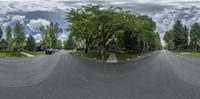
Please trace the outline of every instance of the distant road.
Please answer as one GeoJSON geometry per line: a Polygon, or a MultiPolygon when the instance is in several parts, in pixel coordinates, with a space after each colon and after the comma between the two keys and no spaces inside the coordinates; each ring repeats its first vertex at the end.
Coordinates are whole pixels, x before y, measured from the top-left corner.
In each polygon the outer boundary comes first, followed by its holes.
{"type": "MultiPolygon", "coordinates": [[[[176,55],[166,50],[163,50],[141,59],[131,62],[114,64],[110,64],[93,62],[86,60],[73,56],[68,53],[63,51],[58,53],[56,59],[59,59],[52,71],[47,70],[43,72],[49,72],[49,75],[43,80],[37,83],[30,84],[23,87],[0,87],[0,99],[200,99],[200,59],[198,59],[181,56],[176,55]]],[[[0,76],[4,75],[6,77],[1,70],[0,71],[0,76]]],[[[38,78],[33,75],[39,76],[33,73],[32,78],[38,78]]],[[[31,75],[28,71],[27,75],[31,75]]],[[[2,66],[0,62],[0,69],[3,65],[2,66]]],[[[22,78],[18,77],[17,80],[22,78]]],[[[32,81],[31,79],[28,80],[32,81]]]]}

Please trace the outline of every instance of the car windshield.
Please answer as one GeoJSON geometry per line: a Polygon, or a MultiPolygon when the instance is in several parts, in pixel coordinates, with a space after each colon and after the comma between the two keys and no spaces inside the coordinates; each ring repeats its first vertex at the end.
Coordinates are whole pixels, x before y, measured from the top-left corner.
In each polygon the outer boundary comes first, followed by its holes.
{"type": "Polygon", "coordinates": [[[0,99],[200,99],[200,5],[200,0],[0,0],[0,99]]]}

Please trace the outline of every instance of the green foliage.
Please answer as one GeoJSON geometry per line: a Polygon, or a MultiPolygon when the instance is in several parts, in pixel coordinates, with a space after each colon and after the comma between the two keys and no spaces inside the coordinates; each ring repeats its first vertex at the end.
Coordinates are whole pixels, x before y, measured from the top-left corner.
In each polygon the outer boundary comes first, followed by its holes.
{"type": "Polygon", "coordinates": [[[193,51],[196,52],[197,52],[200,45],[197,44],[200,44],[200,25],[198,23],[194,23],[191,28],[190,37],[190,44],[192,48],[193,51]]]}
{"type": "Polygon", "coordinates": [[[183,38],[184,36],[183,45],[184,45],[183,48],[186,49],[187,49],[189,45],[188,46],[189,39],[188,35],[189,37],[189,35],[187,26],[185,24],[184,29],[184,34],[183,38]]]}
{"type": "Polygon", "coordinates": [[[85,52],[88,52],[89,48],[89,47],[94,40],[95,39],[97,38],[98,30],[97,32],[98,26],[99,26],[97,20],[98,22],[98,16],[99,18],[98,14],[100,11],[100,6],[96,6],[88,5],[90,6],[85,6],[81,9],[72,9],[68,14],[67,19],[71,24],[69,26],[69,30],[75,39],[79,40],[83,40],[85,41],[86,49],[85,47],[85,52]]]}
{"type": "Polygon", "coordinates": [[[184,48],[185,47],[184,43],[185,44],[184,40],[185,42],[185,36],[184,32],[185,34],[185,30],[183,26],[183,25],[180,20],[177,20],[177,21],[173,27],[173,31],[174,35],[173,33],[174,37],[174,46],[176,50],[180,50],[184,48]]]}
{"type": "Polygon", "coordinates": [[[164,36],[164,40],[166,44],[167,49],[169,50],[173,50],[174,48],[174,37],[173,32],[174,31],[170,30],[166,32],[164,36]]]}
{"type": "Polygon", "coordinates": [[[69,36],[68,39],[69,40],[64,41],[64,49],[68,50],[72,50],[75,49],[76,46],[75,41],[72,37],[73,36],[69,36]]]}
{"type": "Polygon", "coordinates": [[[184,51],[189,50],[189,48],[195,52],[197,52],[199,47],[200,41],[200,25],[198,23],[194,23],[191,28],[190,32],[190,36],[189,37],[188,29],[187,27],[182,25],[181,21],[178,20],[175,24],[173,28],[173,29],[170,30],[166,32],[164,38],[166,45],[166,46],[169,50],[173,50],[184,51]],[[189,45],[189,38],[190,40],[190,48],[189,45]]]}
{"type": "Polygon", "coordinates": [[[22,51],[24,49],[25,35],[24,29],[23,25],[18,22],[17,22],[15,27],[14,30],[14,51],[22,51]]]}
{"type": "Polygon", "coordinates": [[[62,32],[62,30],[59,26],[58,23],[55,23],[51,22],[50,25],[49,25],[45,27],[41,27],[41,29],[40,29],[42,33],[43,39],[44,44],[45,42],[45,47],[48,48],[49,47],[56,48],[57,42],[57,40],[58,34],[62,32]]]}
{"type": "Polygon", "coordinates": [[[12,44],[13,46],[12,41],[12,30],[10,26],[7,26],[6,29],[6,39],[8,43],[8,48],[9,46],[8,50],[10,51],[11,48],[12,50],[12,44]]]}
{"type": "Polygon", "coordinates": [[[62,41],[61,40],[57,40],[56,47],[56,49],[62,49],[62,41]]]}
{"type": "Polygon", "coordinates": [[[125,52],[124,53],[120,52],[118,53],[116,53],[117,60],[120,61],[124,61],[134,59],[139,57],[137,56],[139,56],[143,55],[141,53],[137,53],[125,52]]]}
{"type": "MultiPolygon", "coordinates": [[[[102,54],[99,52],[93,51],[89,51],[91,52],[86,53],[83,51],[77,51],[75,52],[71,52],[72,55],[74,55],[82,57],[86,57],[90,58],[97,59],[101,60],[102,58],[102,54]]],[[[107,59],[109,55],[107,54],[105,54],[105,59],[103,60],[107,59]]]]}
{"type": "Polygon", "coordinates": [[[0,26],[0,40],[2,37],[3,33],[1,25],[0,26]]]}
{"type": "Polygon", "coordinates": [[[155,22],[150,18],[147,16],[137,16],[129,12],[125,11],[118,7],[105,8],[105,7],[97,5],[88,5],[78,9],[74,9],[70,10],[67,14],[68,15],[66,19],[70,22],[69,29],[68,29],[73,37],[78,41],[85,42],[85,52],[88,52],[91,47],[97,47],[99,51],[100,49],[104,60],[104,55],[107,50],[108,45],[110,40],[115,39],[117,39],[117,43],[119,44],[119,47],[124,48],[129,51],[133,51],[137,52],[141,51],[142,48],[144,50],[142,51],[155,50],[161,47],[160,41],[160,37],[159,39],[157,32],[155,35],[155,30],[156,26],[155,22]]]}
{"type": "Polygon", "coordinates": [[[138,37],[137,38],[138,34],[137,33],[130,30],[126,30],[128,31],[125,31],[123,40],[124,42],[124,48],[128,51],[137,51],[135,52],[140,51],[140,48],[138,48],[138,44],[139,44],[137,39],[138,37]]]}
{"type": "Polygon", "coordinates": [[[0,54],[0,58],[14,57],[26,57],[26,56],[18,52],[1,52],[0,54]]]}
{"type": "Polygon", "coordinates": [[[34,51],[35,49],[35,44],[36,46],[35,41],[35,40],[33,36],[31,35],[27,38],[26,45],[26,50],[30,51],[34,51]]]}
{"type": "Polygon", "coordinates": [[[175,52],[178,54],[185,56],[187,56],[195,58],[200,58],[200,53],[192,52],[175,52]]]}

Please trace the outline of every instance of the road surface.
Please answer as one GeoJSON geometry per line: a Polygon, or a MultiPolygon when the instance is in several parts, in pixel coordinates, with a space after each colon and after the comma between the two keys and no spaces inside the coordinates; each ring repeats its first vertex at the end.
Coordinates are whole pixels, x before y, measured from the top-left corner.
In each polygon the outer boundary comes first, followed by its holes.
{"type": "Polygon", "coordinates": [[[104,63],[94,62],[70,55],[67,53],[62,52],[56,66],[54,68],[45,79],[37,83],[24,86],[6,87],[0,87],[0,99],[200,99],[200,59],[190,58],[176,55],[167,51],[163,50],[158,52],[144,58],[132,62],[113,64],[108,64],[104,63]]]}

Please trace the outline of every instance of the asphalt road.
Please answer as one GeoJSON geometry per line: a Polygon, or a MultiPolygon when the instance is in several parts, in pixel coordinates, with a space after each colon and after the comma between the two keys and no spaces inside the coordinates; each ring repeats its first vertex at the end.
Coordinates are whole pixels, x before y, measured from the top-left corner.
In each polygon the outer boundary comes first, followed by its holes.
{"type": "Polygon", "coordinates": [[[104,63],[94,62],[76,57],[63,52],[60,55],[59,61],[52,71],[45,79],[37,83],[28,85],[23,87],[0,87],[0,99],[200,99],[200,59],[190,58],[176,55],[167,51],[163,50],[146,57],[136,61],[124,63],[112,64],[108,64],[104,63]]]}

